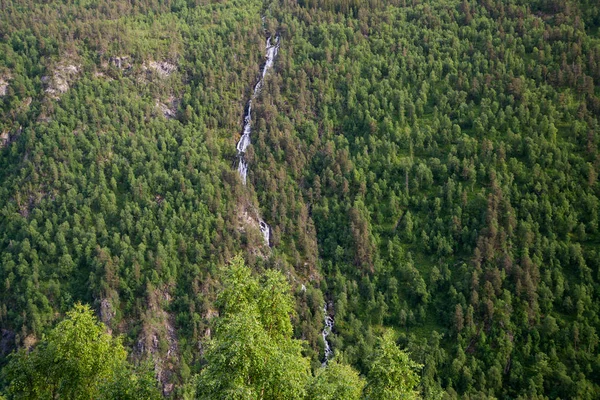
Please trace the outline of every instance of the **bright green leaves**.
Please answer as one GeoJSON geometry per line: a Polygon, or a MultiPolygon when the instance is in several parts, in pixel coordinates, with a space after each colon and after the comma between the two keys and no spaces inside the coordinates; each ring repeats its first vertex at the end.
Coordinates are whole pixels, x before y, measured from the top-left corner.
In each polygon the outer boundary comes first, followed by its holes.
{"type": "Polygon", "coordinates": [[[299,399],[322,400],[359,400],[364,393],[367,399],[417,399],[419,394],[414,390],[420,381],[416,371],[420,366],[409,359],[407,354],[397,347],[389,335],[381,340],[374,357],[368,377],[368,384],[364,392],[365,382],[353,368],[334,360],[330,361],[326,367],[318,369],[313,377],[310,372],[308,359],[302,356],[302,341],[292,339],[292,329],[290,320],[294,307],[287,280],[279,271],[268,270],[259,278],[253,276],[249,268],[245,266],[241,257],[236,257],[223,275],[223,289],[218,298],[221,314],[217,322],[214,337],[209,343],[205,355],[207,365],[200,375],[198,384],[197,397],[203,399],[299,399]]]}
{"type": "Polygon", "coordinates": [[[257,280],[252,277],[251,270],[245,266],[242,258],[238,256],[232,261],[230,266],[223,272],[222,290],[217,299],[217,303],[221,310],[221,315],[225,317],[238,314],[246,308],[254,305],[251,300],[259,289],[257,280]]]}
{"type": "Polygon", "coordinates": [[[399,349],[394,342],[390,334],[385,334],[380,340],[374,354],[367,377],[367,385],[365,389],[365,399],[373,400],[418,399],[419,395],[415,389],[419,382],[419,376],[416,372],[421,369],[422,365],[416,363],[410,359],[407,353],[399,349]]]}
{"type": "Polygon", "coordinates": [[[263,323],[269,334],[274,335],[291,336],[293,332],[291,322],[289,317],[294,309],[294,301],[289,290],[289,285],[283,275],[277,271],[271,270],[265,271],[265,280],[263,285],[263,289],[260,293],[258,299],[258,304],[263,323]]]}
{"type": "Polygon", "coordinates": [[[307,399],[316,400],[356,400],[360,399],[365,383],[364,379],[359,376],[358,372],[351,367],[340,363],[335,360],[330,360],[326,367],[317,371],[315,376],[308,388],[307,399]]]}
{"type": "Polygon", "coordinates": [[[88,306],[78,304],[67,314],[67,318],[61,322],[29,353],[25,348],[13,355],[5,371],[9,383],[8,392],[9,398],[39,398],[90,399],[94,398],[147,399],[158,398],[156,383],[149,372],[136,376],[126,359],[127,354],[120,340],[105,332],[105,327],[99,323],[88,306]]]}
{"type": "Polygon", "coordinates": [[[276,336],[280,335],[291,336],[292,332],[290,317],[294,309],[294,301],[290,293],[289,285],[283,275],[277,271],[267,270],[262,280],[258,280],[252,277],[250,269],[245,266],[242,257],[236,257],[224,272],[223,289],[219,295],[217,301],[222,310],[222,317],[234,316],[239,313],[252,309],[269,335],[276,336]]]}
{"type": "Polygon", "coordinates": [[[205,357],[208,364],[199,377],[198,398],[207,399],[299,399],[304,397],[306,385],[310,377],[309,360],[301,355],[301,341],[291,338],[292,332],[290,317],[293,312],[293,302],[286,279],[279,271],[267,271],[261,280],[252,276],[249,268],[245,266],[241,257],[236,257],[223,276],[223,290],[218,297],[222,317],[217,322],[214,338],[209,342],[205,357]]]}

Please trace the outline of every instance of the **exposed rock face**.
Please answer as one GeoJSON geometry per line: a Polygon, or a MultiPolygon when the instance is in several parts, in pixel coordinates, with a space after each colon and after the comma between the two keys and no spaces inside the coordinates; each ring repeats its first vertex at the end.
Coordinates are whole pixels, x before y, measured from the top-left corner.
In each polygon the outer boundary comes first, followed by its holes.
{"type": "Polygon", "coordinates": [[[112,305],[108,299],[105,298],[101,300],[100,307],[100,319],[105,325],[110,326],[111,322],[115,315],[112,305]]]}
{"type": "Polygon", "coordinates": [[[38,342],[38,338],[31,334],[27,336],[26,336],[23,341],[23,346],[27,349],[29,350],[33,348],[38,342]]]}
{"type": "Polygon", "coordinates": [[[0,77],[0,97],[2,97],[6,96],[9,84],[8,80],[10,79],[7,77],[0,77]]]}
{"type": "Polygon", "coordinates": [[[0,133],[0,149],[11,144],[13,141],[17,139],[22,132],[22,127],[20,126],[16,131],[12,133],[8,130],[6,130],[0,133]]]}
{"type": "Polygon", "coordinates": [[[129,70],[132,68],[131,57],[129,56],[113,56],[115,57],[110,57],[109,62],[114,66],[119,69],[124,70],[129,70]]]}
{"type": "Polygon", "coordinates": [[[176,118],[177,114],[177,109],[179,104],[179,100],[172,96],[170,96],[166,104],[162,102],[157,99],[156,102],[156,107],[158,108],[165,118],[170,119],[176,118]]]}
{"type": "Polygon", "coordinates": [[[9,131],[5,131],[1,133],[0,134],[0,148],[2,148],[9,144],[10,140],[10,138],[9,131]]]}
{"type": "Polygon", "coordinates": [[[158,73],[162,77],[166,77],[170,76],[173,72],[177,71],[177,66],[173,64],[166,61],[152,61],[148,63],[147,68],[148,68],[158,73]]]}
{"type": "Polygon", "coordinates": [[[154,363],[154,369],[156,376],[162,387],[164,396],[170,395],[174,387],[172,381],[175,369],[179,363],[179,353],[177,335],[175,328],[175,316],[164,310],[172,300],[168,288],[150,290],[148,294],[148,307],[143,317],[143,324],[141,337],[138,341],[137,348],[137,353],[150,355],[154,363]]]}
{"type": "Polygon", "coordinates": [[[42,81],[46,86],[45,91],[52,97],[56,99],[66,92],[67,92],[71,84],[80,70],[80,66],[72,65],[58,64],[55,68],[52,76],[43,76],[42,81]]]}

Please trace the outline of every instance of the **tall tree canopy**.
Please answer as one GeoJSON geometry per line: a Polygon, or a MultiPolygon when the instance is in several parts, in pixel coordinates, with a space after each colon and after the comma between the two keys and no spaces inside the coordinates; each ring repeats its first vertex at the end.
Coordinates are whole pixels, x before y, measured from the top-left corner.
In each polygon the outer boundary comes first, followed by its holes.
{"type": "Polygon", "coordinates": [[[310,377],[310,361],[302,355],[302,342],[292,338],[292,327],[290,318],[294,309],[294,303],[285,277],[279,271],[267,270],[260,280],[252,276],[250,268],[245,265],[243,259],[237,256],[222,274],[222,288],[217,298],[220,315],[217,319],[213,338],[207,344],[205,356],[207,364],[200,374],[197,393],[200,399],[300,399],[304,397],[306,385],[310,377]]]}
{"type": "Polygon", "coordinates": [[[155,399],[161,398],[152,371],[143,369],[136,370],[126,361],[127,353],[120,339],[112,336],[106,332],[106,327],[96,319],[88,306],[77,304],[57,326],[50,331],[48,335],[31,349],[23,349],[12,355],[5,371],[8,388],[8,399],[23,399],[155,399]]]}
{"type": "Polygon", "coordinates": [[[406,352],[399,349],[393,340],[392,336],[388,333],[378,340],[370,365],[367,376],[367,383],[365,389],[365,400],[383,400],[420,399],[419,392],[416,390],[419,383],[419,372],[422,366],[411,360],[406,352]]]}

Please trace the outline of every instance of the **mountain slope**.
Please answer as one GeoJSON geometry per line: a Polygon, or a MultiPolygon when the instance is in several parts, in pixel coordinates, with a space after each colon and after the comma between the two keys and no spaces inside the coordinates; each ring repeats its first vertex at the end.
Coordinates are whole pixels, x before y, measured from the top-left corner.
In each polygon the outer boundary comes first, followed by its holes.
{"type": "Polygon", "coordinates": [[[11,2],[0,15],[0,282],[1,362],[15,346],[32,346],[78,301],[89,303],[112,332],[123,334],[134,359],[152,358],[164,392],[179,397],[204,365],[202,342],[212,334],[221,280],[218,270],[239,253],[257,273],[272,268],[284,271],[295,294],[294,336],[305,341],[304,352],[316,370],[323,359],[323,304],[336,322],[328,339],[336,355],[367,374],[378,337],[390,328],[398,344],[423,368],[420,390],[424,396],[522,398],[596,398],[599,393],[598,320],[600,157],[598,152],[600,59],[599,8],[591,2],[457,1],[235,1],[115,2],[11,2]],[[246,104],[260,75],[266,35],[280,34],[279,53],[253,106],[252,143],[244,154],[249,166],[247,187],[238,177],[236,144],[242,134],[246,104]],[[270,247],[265,244],[258,225],[259,216],[271,226],[270,247]]]}

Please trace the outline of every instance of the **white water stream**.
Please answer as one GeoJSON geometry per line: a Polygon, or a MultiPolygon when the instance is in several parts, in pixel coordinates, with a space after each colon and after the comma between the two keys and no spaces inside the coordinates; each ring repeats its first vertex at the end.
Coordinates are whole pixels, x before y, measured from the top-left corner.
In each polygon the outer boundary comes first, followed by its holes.
{"type": "MultiPolygon", "coordinates": [[[[247,180],[248,164],[245,155],[247,148],[251,143],[252,121],[252,110],[253,102],[259,94],[264,84],[264,80],[268,71],[272,68],[280,46],[280,37],[277,35],[272,43],[272,36],[268,36],[266,44],[266,61],[262,68],[260,77],[254,88],[253,93],[247,104],[246,111],[244,118],[244,125],[241,137],[236,146],[237,151],[238,165],[237,169],[244,185],[247,185],[247,180]]],[[[327,303],[323,307],[325,315],[324,321],[325,325],[322,333],[325,349],[324,360],[322,365],[326,366],[328,361],[333,354],[327,338],[332,331],[334,324],[334,320],[329,314],[327,308],[327,303]]],[[[263,220],[259,218],[259,227],[266,244],[270,245],[270,226],[263,220]]]]}
{"type": "MultiPolygon", "coordinates": [[[[272,36],[268,36],[266,44],[266,62],[262,68],[260,77],[254,88],[253,94],[248,102],[246,109],[246,113],[244,117],[244,125],[241,137],[236,146],[237,150],[238,164],[238,172],[245,186],[247,181],[248,164],[245,155],[247,147],[251,144],[252,120],[252,110],[253,102],[259,94],[263,86],[265,77],[268,71],[272,68],[279,49],[279,36],[277,35],[272,43],[272,36]]],[[[259,227],[265,242],[268,246],[270,242],[270,227],[266,222],[259,218],[259,227]]]]}
{"type": "Polygon", "coordinates": [[[325,315],[324,320],[325,325],[322,334],[323,339],[325,348],[324,351],[324,360],[321,366],[326,366],[328,361],[333,354],[329,343],[327,340],[328,335],[331,333],[334,325],[334,319],[329,315],[327,307],[327,303],[324,304],[323,309],[325,315]]]}

